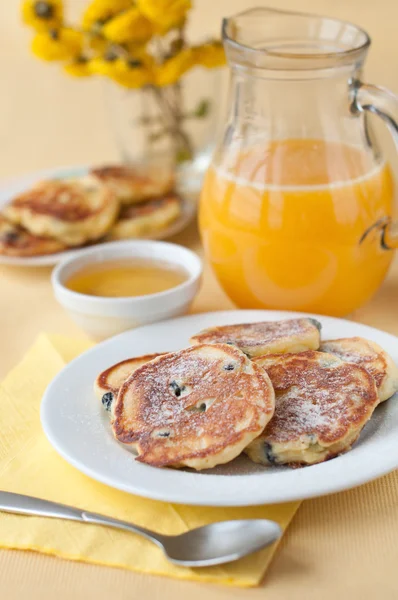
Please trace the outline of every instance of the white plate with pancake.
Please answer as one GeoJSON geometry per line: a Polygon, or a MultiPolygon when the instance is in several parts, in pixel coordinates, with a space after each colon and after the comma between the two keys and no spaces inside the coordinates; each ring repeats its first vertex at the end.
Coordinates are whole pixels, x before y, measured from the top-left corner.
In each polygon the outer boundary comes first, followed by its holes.
{"type": "MultiPolygon", "coordinates": [[[[28,189],[36,183],[45,179],[59,179],[84,176],[89,172],[89,168],[84,166],[74,166],[70,167],[64,167],[39,171],[8,180],[0,183],[0,210],[12,200],[12,198],[28,189]]],[[[0,255],[0,265],[29,266],[33,267],[44,266],[53,266],[65,258],[69,258],[78,254],[81,248],[77,248],[51,254],[26,257],[16,257],[0,255]]],[[[166,239],[181,232],[194,218],[196,211],[195,200],[188,198],[184,198],[181,216],[168,226],[156,233],[152,234],[147,238],[141,237],[138,239],[166,239]]],[[[94,244],[98,246],[101,242],[94,244]]]]}
{"type": "MultiPolygon", "coordinates": [[[[248,322],[280,320],[309,314],[273,311],[242,310],[199,314],[157,323],[126,332],[102,343],[75,359],[60,372],[47,389],[41,407],[41,418],[45,434],[56,451],[69,463],[90,477],[110,486],[130,493],[163,501],[196,505],[225,506],[241,506],[285,502],[333,493],[354,487],[386,474],[398,467],[398,394],[377,407],[371,419],[362,432],[358,441],[350,452],[323,463],[296,469],[285,467],[266,467],[253,463],[244,455],[225,465],[201,472],[152,467],[135,461],[133,454],[113,438],[107,416],[93,390],[93,382],[99,373],[116,362],[133,356],[181,349],[189,344],[189,337],[207,327],[248,322]]],[[[322,339],[359,336],[378,342],[398,364],[398,339],[385,332],[343,319],[313,315],[322,323],[322,339]]]]}

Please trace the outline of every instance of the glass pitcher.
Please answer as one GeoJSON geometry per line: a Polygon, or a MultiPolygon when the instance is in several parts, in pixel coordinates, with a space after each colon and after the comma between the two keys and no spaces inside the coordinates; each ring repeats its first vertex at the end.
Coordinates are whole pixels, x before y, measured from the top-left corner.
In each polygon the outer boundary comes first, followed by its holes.
{"type": "Polygon", "coordinates": [[[258,7],[223,21],[223,40],[231,72],[230,94],[227,121],[204,183],[200,206],[200,227],[205,250],[220,283],[232,300],[240,307],[297,310],[340,316],[348,314],[368,300],[382,283],[393,257],[392,249],[398,246],[398,233],[392,225],[394,183],[390,169],[372,132],[368,112],[379,114],[391,129],[394,136],[398,136],[398,100],[390,91],[361,82],[362,67],[371,42],[367,33],[354,25],[333,19],[258,7]]]}

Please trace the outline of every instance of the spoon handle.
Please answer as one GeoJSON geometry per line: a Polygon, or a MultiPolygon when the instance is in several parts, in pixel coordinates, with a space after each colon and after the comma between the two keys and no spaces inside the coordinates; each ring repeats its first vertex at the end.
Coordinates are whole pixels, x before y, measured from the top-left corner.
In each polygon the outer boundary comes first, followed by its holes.
{"type": "Polygon", "coordinates": [[[107,526],[124,530],[141,535],[163,548],[163,536],[154,532],[124,521],[86,511],[58,503],[20,494],[0,491],[0,511],[17,514],[33,516],[40,516],[70,520],[107,526]]]}
{"type": "Polygon", "coordinates": [[[78,509],[61,504],[37,498],[15,493],[0,491],[0,511],[33,516],[41,516],[58,518],[70,520],[83,521],[82,511],[78,509]]]}

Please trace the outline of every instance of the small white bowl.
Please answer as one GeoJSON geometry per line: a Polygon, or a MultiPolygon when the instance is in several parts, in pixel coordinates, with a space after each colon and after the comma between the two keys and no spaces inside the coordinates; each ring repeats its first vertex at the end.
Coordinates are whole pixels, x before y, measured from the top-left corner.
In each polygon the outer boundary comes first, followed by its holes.
{"type": "Polygon", "coordinates": [[[95,339],[104,339],[126,330],[150,323],[181,315],[187,312],[192,301],[199,290],[202,268],[201,261],[195,253],[179,245],[157,241],[133,241],[129,240],[107,243],[81,250],[75,257],[63,261],[52,271],[52,283],[55,296],[59,303],[66,309],[77,324],[95,339]],[[165,262],[184,269],[188,275],[188,279],[178,286],[162,292],[135,297],[100,297],[87,295],[72,291],[65,286],[65,282],[76,272],[88,265],[111,260],[128,258],[137,259],[146,259],[165,262]]]}

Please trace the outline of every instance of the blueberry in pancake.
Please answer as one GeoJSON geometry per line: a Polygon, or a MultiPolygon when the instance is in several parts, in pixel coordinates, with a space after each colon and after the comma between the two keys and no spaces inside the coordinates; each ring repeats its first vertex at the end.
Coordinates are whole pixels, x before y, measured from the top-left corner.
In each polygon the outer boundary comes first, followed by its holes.
{"type": "Polygon", "coordinates": [[[99,374],[94,383],[94,390],[98,398],[101,400],[105,410],[110,411],[113,402],[116,398],[120,388],[125,381],[140,367],[151,360],[163,354],[156,353],[127,359],[117,363],[108,368],[99,374]]]}
{"type": "Polygon", "coordinates": [[[55,239],[39,237],[31,234],[26,230],[19,226],[15,225],[0,215],[0,254],[5,256],[14,257],[27,257],[57,253],[66,249],[65,245],[55,239]]]}

